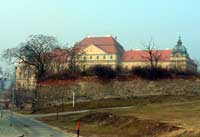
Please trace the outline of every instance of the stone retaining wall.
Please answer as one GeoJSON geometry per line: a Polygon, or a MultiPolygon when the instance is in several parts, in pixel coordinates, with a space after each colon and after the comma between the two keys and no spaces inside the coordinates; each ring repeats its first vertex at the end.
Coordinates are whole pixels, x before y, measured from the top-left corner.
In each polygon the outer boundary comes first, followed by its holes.
{"type": "Polygon", "coordinates": [[[49,96],[57,93],[62,93],[66,100],[66,98],[71,101],[72,93],[73,92],[75,92],[77,97],[81,100],[89,100],[94,99],[111,98],[120,97],[125,98],[139,96],[160,95],[195,95],[200,94],[200,81],[199,79],[193,80],[189,80],[180,79],[176,80],[169,80],[151,81],[143,80],[121,81],[99,82],[80,82],[74,85],[70,86],[71,85],[53,86],[44,86],[39,89],[44,92],[48,92],[49,96]]]}

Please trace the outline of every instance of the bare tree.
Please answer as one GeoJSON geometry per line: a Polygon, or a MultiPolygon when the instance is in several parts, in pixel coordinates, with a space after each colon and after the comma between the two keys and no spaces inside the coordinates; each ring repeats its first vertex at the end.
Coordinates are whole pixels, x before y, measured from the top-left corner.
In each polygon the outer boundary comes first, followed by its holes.
{"type": "Polygon", "coordinates": [[[156,47],[154,42],[152,39],[146,44],[144,44],[144,46],[146,50],[145,50],[147,53],[147,55],[143,55],[143,58],[147,59],[150,63],[151,70],[152,69],[157,68],[158,67],[158,63],[161,57],[161,55],[157,49],[156,51],[156,47]]]}
{"type": "Polygon", "coordinates": [[[4,52],[3,57],[9,60],[9,62],[13,63],[14,62],[20,61],[20,63],[22,63],[26,66],[31,66],[35,68],[36,72],[36,76],[38,79],[42,77],[46,72],[48,69],[52,56],[50,56],[49,52],[51,52],[54,48],[58,47],[58,42],[55,37],[42,35],[32,35],[30,36],[29,36],[27,41],[19,44],[21,45],[17,46],[19,47],[8,49],[4,52]]]}
{"type": "Polygon", "coordinates": [[[3,71],[3,70],[0,66],[0,90],[4,90],[5,88],[6,83],[8,79],[8,77],[9,77],[7,72],[3,71]]]}
{"type": "Polygon", "coordinates": [[[0,66],[0,90],[3,90],[4,88],[4,81],[2,68],[0,66]]]}
{"type": "MultiPolygon", "coordinates": [[[[3,56],[8,61],[11,63],[16,63],[21,64],[20,67],[22,66],[24,70],[25,75],[27,71],[31,71],[31,73],[35,75],[36,82],[45,76],[46,73],[50,67],[51,62],[54,57],[53,57],[51,53],[53,49],[57,48],[59,46],[58,42],[55,37],[42,35],[30,35],[26,41],[19,44],[19,46],[14,48],[8,49],[4,51],[3,56]],[[30,68],[31,70],[28,69],[30,68]]],[[[39,95],[38,90],[39,88],[37,84],[36,83],[36,88],[33,90],[31,98],[32,98],[32,108],[33,112],[37,111],[39,107],[38,108],[39,100],[39,95]]],[[[20,93],[18,98],[25,98],[23,97],[25,96],[20,93]]]]}
{"type": "Polygon", "coordinates": [[[68,71],[71,76],[76,76],[79,72],[80,74],[80,71],[84,69],[84,64],[86,60],[84,55],[86,54],[82,51],[81,50],[79,46],[75,44],[76,45],[70,48],[67,48],[65,49],[66,53],[68,56],[67,61],[68,67],[68,71]]]}

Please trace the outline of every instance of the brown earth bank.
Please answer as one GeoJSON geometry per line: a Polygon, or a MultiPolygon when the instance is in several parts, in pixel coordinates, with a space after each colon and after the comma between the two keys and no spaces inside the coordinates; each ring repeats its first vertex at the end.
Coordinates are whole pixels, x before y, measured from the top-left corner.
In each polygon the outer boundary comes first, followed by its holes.
{"type": "Polygon", "coordinates": [[[84,124],[88,124],[89,125],[93,124],[100,128],[103,127],[112,127],[115,131],[115,135],[122,136],[122,135],[126,135],[127,137],[132,136],[154,136],[165,133],[166,132],[172,132],[172,131],[180,129],[179,127],[167,124],[168,123],[162,123],[151,120],[141,120],[135,117],[131,116],[119,116],[109,113],[92,113],[80,118],[79,120],[84,124]]]}
{"type": "Polygon", "coordinates": [[[60,116],[58,121],[53,121],[56,119],[53,117],[40,118],[39,120],[40,120],[44,122],[60,128],[63,130],[70,132],[76,133],[75,128],[76,121],[80,120],[81,126],[81,136],[86,137],[199,137],[197,133],[190,131],[188,131],[182,127],[163,122],[145,119],[140,119],[136,117],[132,116],[123,116],[117,115],[110,113],[100,112],[96,112],[94,113],[80,114],[74,115],[60,116]]]}
{"type": "Polygon", "coordinates": [[[121,109],[94,110],[84,113],[65,115],[59,115],[57,120],[57,116],[43,117],[38,119],[44,122],[53,126],[58,127],[62,130],[75,133],[75,126],[77,121],[79,120],[81,124],[81,135],[84,137],[200,137],[200,124],[199,120],[200,112],[200,100],[190,100],[176,103],[170,101],[163,103],[156,102],[145,105],[137,105],[133,108],[121,109]]]}

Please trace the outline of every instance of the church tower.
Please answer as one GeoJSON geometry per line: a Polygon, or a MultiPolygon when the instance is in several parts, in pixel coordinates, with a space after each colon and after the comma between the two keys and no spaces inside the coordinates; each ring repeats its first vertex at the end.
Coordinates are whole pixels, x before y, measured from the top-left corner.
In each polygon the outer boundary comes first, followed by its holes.
{"type": "Polygon", "coordinates": [[[185,46],[183,46],[183,43],[180,36],[179,39],[177,43],[173,49],[172,50],[172,56],[178,56],[189,57],[189,55],[185,46]]]}
{"type": "Polygon", "coordinates": [[[172,48],[171,60],[170,58],[171,62],[171,67],[172,69],[176,69],[180,71],[191,72],[196,72],[197,70],[197,66],[192,59],[190,59],[189,55],[186,48],[183,44],[182,39],[181,41],[181,37],[179,37],[179,39],[177,43],[173,49],[172,48]]]}

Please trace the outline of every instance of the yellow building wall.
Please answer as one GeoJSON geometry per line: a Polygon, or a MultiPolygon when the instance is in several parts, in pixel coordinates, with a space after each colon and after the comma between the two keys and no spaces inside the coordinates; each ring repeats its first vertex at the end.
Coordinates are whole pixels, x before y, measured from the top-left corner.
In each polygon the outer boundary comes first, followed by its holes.
{"type": "MultiPolygon", "coordinates": [[[[130,69],[129,70],[133,68],[134,67],[150,67],[150,62],[146,61],[130,61],[128,62],[121,62],[122,67],[126,69],[130,69]]],[[[167,70],[170,66],[170,61],[162,61],[158,62],[158,67],[165,68],[167,68],[167,70]]]]}
{"type": "Polygon", "coordinates": [[[84,49],[84,53],[83,58],[85,61],[85,68],[87,68],[97,65],[105,65],[113,67],[111,68],[116,68],[117,65],[119,61],[119,56],[116,54],[109,54],[101,49],[95,46],[95,45],[92,45],[88,46],[88,47],[84,49]]]}
{"type": "Polygon", "coordinates": [[[87,47],[84,49],[84,51],[87,55],[88,54],[108,54],[106,52],[94,45],[91,45],[87,47]]]}
{"type": "Polygon", "coordinates": [[[171,58],[171,68],[177,69],[179,70],[191,72],[196,73],[197,71],[197,66],[189,57],[179,56],[178,57],[176,56],[172,57],[171,58]]]}
{"type": "Polygon", "coordinates": [[[134,67],[144,67],[148,66],[148,63],[146,62],[133,62],[129,61],[131,62],[121,62],[121,64],[122,68],[126,69],[130,69],[129,70],[133,68],[134,67]]]}
{"type": "Polygon", "coordinates": [[[26,90],[31,90],[35,89],[36,85],[36,80],[35,75],[34,71],[35,72],[33,67],[23,67],[25,66],[21,63],[17,66],[16,71],[16,88],[17,90],[21,89],[26,90]]]}

